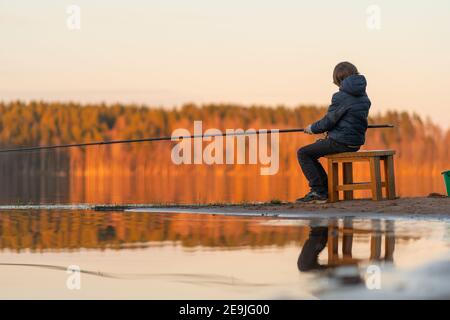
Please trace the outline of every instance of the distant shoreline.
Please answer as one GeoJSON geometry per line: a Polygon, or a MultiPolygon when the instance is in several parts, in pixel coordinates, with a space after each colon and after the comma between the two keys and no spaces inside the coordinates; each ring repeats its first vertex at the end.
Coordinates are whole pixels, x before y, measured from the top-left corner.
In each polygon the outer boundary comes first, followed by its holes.
{"type": "Polygon", "coordinates": [[[399,198],[394,200],[373,201],[368,199],[346,201],[341,201],[336,203],[318,204],[302,204],[287,202],[282,202],[274,201],[266,203],[230,204],[169,205],[151,205],[146,207],[145,205],[129,206],[97,206],[94,210],[103,211],[115,210],[119,209],[129,211],[142,212],[192,213],[213,214],[255,216],[280,217],[283,218],[309,218],[313,217],[322,218],[339,217],[351,216],[356,218],[361,217],[385,218],[389,217],[418,218],[422,217],[435,218],[450,218],[450,197],[431,196],[427,197],[399,198]]]}
{"type": "Polygon", "coordinates": [[[329,218],[334,217],[338,218],[350,216],[357,218],[377,217],[382,218],[392,217],[415,218],[425,217],[434,218],[450,218],[450,197],[435,195],[425,197],[408,197],[391,200],[373,201],[369,199],[364,199],[322,204],[304,204],[274,200],[270,202],[240,203],[177,204],[169,203],[129,204],[30,204],[0,205],[0,212],[8,210],[85,210],[103,212],[117,211],[121,212],[125,211],[147,213],[185,213],[198,214],[227,215],[294,218],[329,218]]]}

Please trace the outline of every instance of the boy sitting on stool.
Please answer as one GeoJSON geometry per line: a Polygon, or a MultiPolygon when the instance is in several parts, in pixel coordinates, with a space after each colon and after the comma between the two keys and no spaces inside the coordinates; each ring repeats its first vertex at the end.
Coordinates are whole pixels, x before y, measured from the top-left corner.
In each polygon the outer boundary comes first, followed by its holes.
{"type": "Polygon", "coordinates": [[[296,200],[297,202],[308,203],[325,203],[328,198],[328,187],[327,174],[317,159],[326,155],[344,152],[358,151],[365,142],[365,135],[368,125],[368,114],[371,103],[366,93],[366,80],[364,76],[359,74],[357,68],[352,64],[348,62],[341,62],[335,68],[333,74],[333,82],[339,87],[339,91],[332,96],[332,101],[325,116],[320,120],[310,125],[305,128],[305,133],[312,134],[327,133],[326,139],[319,139],[314,143],[298,149],[297,154],[298,161],[305,176],[308,180],[311,191],[302,198],[296,200]]]}

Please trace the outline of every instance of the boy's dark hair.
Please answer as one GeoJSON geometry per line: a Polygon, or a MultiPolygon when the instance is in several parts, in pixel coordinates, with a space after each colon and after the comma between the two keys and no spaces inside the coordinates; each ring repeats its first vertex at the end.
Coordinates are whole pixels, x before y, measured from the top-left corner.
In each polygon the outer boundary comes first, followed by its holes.
{"type": "Polygon", "coordinates": [[[334,67],[333,78],[333,82],[338,86],[340,86],[343,80],[347,77],[353,75],[359,74],[358,70],[357,70],[356,66],[349,62],[342,62],[338,64],[337,64],[335,68],[334,67]]]}

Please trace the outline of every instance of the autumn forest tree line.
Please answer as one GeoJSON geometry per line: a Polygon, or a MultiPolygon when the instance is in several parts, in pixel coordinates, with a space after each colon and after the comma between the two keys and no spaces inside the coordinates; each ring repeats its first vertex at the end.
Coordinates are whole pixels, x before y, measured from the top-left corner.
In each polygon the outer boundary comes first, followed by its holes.
{"type": "MultiPolygon", "coordinates": [[[[91,104],[35,102],[17,102],[0,103],[0,141],[1,149],[24,146],[46,145],[168,136],[177,128],[186,128],[192,132],[194,120],[203,120],[203,129],[216,128],[224,131],[231,128],[253,129],[288,128],[301,128],[321,118],[328,108],[317,106],[300,106],[293,108],[282,106],[245,106],[226,104],[211,104],[203,105],[187,104],[181,107],[172,109],[120,104],[91,104]]],[[[19,174],[25,175],[48,174],[75,176],[140,176],[157,175],[162,177],[186,174],[212,174],[242,176],[258,174],[259,170],[255,166],[239,165],[192,166],[188,168],[174,165],[169,155],[174,142],[157,143],[142,143],[67,149],[55,151],[21,153],[1,153],[0,176],[19,174]]],[[[446,131],[430,121],[412,113],[393,111],[381,113],[371,111],[369,123],[394,124],[394,129],[368,129],[365,149],[394,149],[396,153],[397,176],[433,176],[439,179],[440,172],[448,168],[450,156],[450,130],[446,131]]],[[[280,135],[280,167],[278,176],[300,175],[295,151],[301,146],[312,142],[318,137],[297,133],[280,135]]],[[[356,173],[364,176],[365,170],[361,169],[356,173]]]]}

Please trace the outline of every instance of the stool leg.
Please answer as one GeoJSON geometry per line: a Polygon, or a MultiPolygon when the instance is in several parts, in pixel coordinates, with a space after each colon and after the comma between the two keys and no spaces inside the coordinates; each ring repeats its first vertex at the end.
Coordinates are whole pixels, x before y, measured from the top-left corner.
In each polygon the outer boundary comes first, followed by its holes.
{"type": "Polygon", "coordinates": [[[371,247],[370,254],[370,260],[380,260],[381,254],[381,247],[382,239],[381,234],[377,233],[376,230],[380,230],[380,222],[378,221],[374,221],[372,222],[373,226],[372,226],[375,231],[376,232],[371,235],[370,246],[371,247]]]}
{"type": "Polygon", "coordinates": [[[392,200],[395,199],[396,195],[395,184],[394,163],[393,156],[386,156],[384,160],[385,179],[386,181],[386,192],[387,198],[392,200]]]}
{"type": "MultiPolygon", "coordinates": [[[[344,162],[343,165],[343,184],[352,184],[353,182],[353,167],[351,162],[344,162]]],[[[353,200],[353,194],[354,196],[353,190],[348,190],[350,191],[344,191],[344,200],[353,200]]]]}
{"type": "Polygon", "coordinates": [[[328,248],[328,263],[329,265],[333,265],[335,261],[339,259],[338,249],[339,245],[339,238],[338,227],[336,224],[336,222],[332,221],[333,222],[329,223],[328,230],[328,240],[327,244],[328,248]]]}
{"type": "Polygon", "coordinates": [[[335,202],[339,200],[339,195],[337,190],[338,182],[338,163],[334,163],[333,160],[329,159],[328,162],[328,197],[329,197],[328,201],[331,202],[335,202]]]}
{"type": "Polygon", "coordinates": [[[380,157],[371,157],[370,160],[370,171],[371,181],[372,199],[377,201],[382,199],[382,189],[381,182],[380,161],[380,157]]]}
{"type": "Polygon", "coordinates": [[[387,221],[386,221],[385,242],[385,253],[384,260],[389,261],[393,261],[393,257],[395,248],[395,237],[394,228],[395,228],[393,220],[389,220],[387,221]]]}
{"type": "Polygon", "coordinates": [[[343,257],[352,258],[352,254],[353,236],[353,223],[352,219],[344,218],[344,224],[342,249],[343,257]]]}
{"type": "Polygon", "coordinates": [[[380,260],[381,254],[381,241],[382,243],[381,235],[373,235],[371,236],[370,245],[371,247],[370,260],[380,260]]]}

